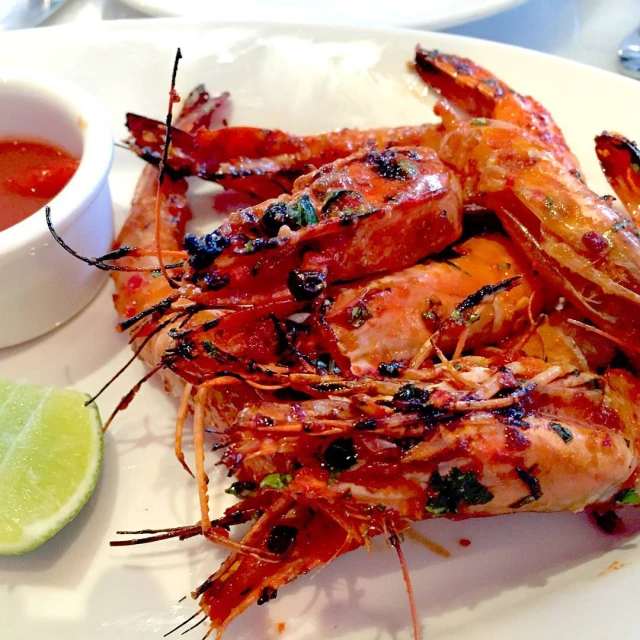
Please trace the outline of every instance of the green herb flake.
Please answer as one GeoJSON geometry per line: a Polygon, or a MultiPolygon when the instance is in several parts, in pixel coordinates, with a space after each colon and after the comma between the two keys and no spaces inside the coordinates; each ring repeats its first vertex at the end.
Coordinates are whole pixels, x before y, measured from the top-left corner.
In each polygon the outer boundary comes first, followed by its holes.
{"type": "Polygon", "coordinates": [[[332,207],[334,205],[347,196],[351,196],[357,199],[361,199],[361,194],[355,191],[351,190],[342,189],[338,189],[330,192],[325,201],[321,210],[325,213],[329,211],[332,207]]]}
{"type": "Polygon", "coordinates": [[[299,201],[289,205],[289,210],[291,218],[297,228],[305,227],[311,224],[316,224],[319,220],[315,209],[308,195],[304,194],[299,201]]]}
{"type": "Polygon", "coordinates": [[[572,432],[567,428],[557,422],[550,422],[549,425],[552,430],[566,443],[570,442],[573,438],[572,432]]]}
{"type": "Polygon", "coordinates": [[[269,487],[277,490],[281,490],[285,488],[293,479],[290,474],[273,473],[264,477],[260,483],[260,487],[269,487]]]}
{"type": "Polygon", "coordinates": [[[422,315],[422,316],[425,320],[430,321],[438,321],[438,317],[436,313],[432,310],[421,313],[423,314],[422,315]]]}
{"type": "Polygon", "coordinates": [[[619,492],[614,498],[614,503],[620,505],[635,505],[640,504],[640,495],[636,492],[634,488],[628,488],[619,492]]]}
{"type": "Polygon", "coordinates": [[[461,319],[462,315],[460,311],[456,309],[450,314],[450,317],[453,321],[457,322],[461,319]]]}
{"type": "Polygon", "coordinates": [[[207,355],[214,357],[218,357],[218,348],[209,340],[204,340],[201,344],[207,355]]]}
{"type": "Polygon", "coordinates": [[[255,253],[258,247],[257,243],[253,240],[248,240],[250,241],[247,241],[242,249],[242,253],[245,254],[250,254],[255,253]]]}
{"type": "Polygon", "coordinates": [[[629,222],[628,220],[621,220],[613,225],[611,228],[611,232],[615,233],[621,230],[623,230],[628,226],[629,222]]]}
{"type": "Polygon", "coordinates": [[[473,314],[470,314],[466,323],[468,327],[469,326],[477,322],[481,319],[481,315],[476,313],[471,313],[473,314]]]}
{"type": "Polygon", "coordinates": [[[550,196],[545,196],[544,201],[544,205],[545,207],[550,213],[554,214],[558,213],[559,209],[558,205],[553,198],[549,197],[550,196]]]}
{"type": "Polygon", "coordinates": [[[254,496],[256,487],[255,483],[248,481],[237,481],[232,484],[229,488],[225,489],[225,493],[229,494],[242,499],[254,496]]]}
{"type": "Polygon", "coordinates": [[[406,177],[404,179],[410,178],[415,178],[418,174],[418,168],[416,164],[412,162],[408,161],[399,161],[398,165],[406,177]]]}
{"type": "Polygon", "coordinates": [[[159,270],[153,270],[151,273],[152,278],[155,279],[156,279],[162,275],[162,274],[161,270],[157,269],[159,270]]]}
{"type": "Polygon", "coordinates": [[[485,504],[493,500],[494,496],[486,487],[479,482],[476,473],[472,471],[463,472],[455,466],[449,474],[443,477],[437,471],[432,474],[430,481],[430,487],[437,492],[436,496],[429,498],[425,506],[425,511],[434,515],[453,514],[457,513],[460,505],[465,504],[469,506],[485,504]]]}
{"type": "Polygon", "coordinates": [[[471,125],[474,126],[485,126],[489,123],[488,122],[486,118],[475,118],[471,120],[471,125]]]}
{"type": "Polygon", "coordinates": [[[363,302],[360,301],[350,308],[349,313],[349,322],[353,328],[358,328],[362,326],[366,321],[372,317],[372,314],[363,302]]]}
{"type": "Polygon", "coordinates": [[[510,270],[512,266],[511,263],[507,262],[500,262],[497,264],[497,268],[502,271],[506,271],[510,270]]]}

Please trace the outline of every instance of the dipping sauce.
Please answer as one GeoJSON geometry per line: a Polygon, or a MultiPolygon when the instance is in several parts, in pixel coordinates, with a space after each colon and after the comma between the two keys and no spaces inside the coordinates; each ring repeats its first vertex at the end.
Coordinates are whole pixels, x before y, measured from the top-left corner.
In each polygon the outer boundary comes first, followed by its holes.
{"type": "Polygon", "coordinates": [[[79,161],[63,149],[47,142],[37,139],[0,139],[0,232],[16,224],[42,208],[56,196],[67,184],[78,168],[79,161]]]}

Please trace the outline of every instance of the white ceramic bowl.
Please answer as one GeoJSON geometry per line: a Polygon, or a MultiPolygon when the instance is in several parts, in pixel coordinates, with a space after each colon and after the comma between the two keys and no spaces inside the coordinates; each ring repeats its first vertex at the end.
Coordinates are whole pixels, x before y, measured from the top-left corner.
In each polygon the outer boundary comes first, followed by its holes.
{"type": "MultiPolygon", "coordinates": [[[[69,183],[49,204],[55,229],[68,245],[82,255],[99,256],[109,251],[113,236],[111,201],[107,179],[113,156],[113,136],[106,111],[99,102],[83,90],[67,82],[28,70],[0,70],[0,138],[39,138],[59,146],[80,159],[79,167],[69,183]]],[[[73,257],[62,249],[48,232],[43,209],[0,233],[0,349],[32,339],[57,327],[83,308],[96,294],[105,280],[105,274],[73,257]]]]}

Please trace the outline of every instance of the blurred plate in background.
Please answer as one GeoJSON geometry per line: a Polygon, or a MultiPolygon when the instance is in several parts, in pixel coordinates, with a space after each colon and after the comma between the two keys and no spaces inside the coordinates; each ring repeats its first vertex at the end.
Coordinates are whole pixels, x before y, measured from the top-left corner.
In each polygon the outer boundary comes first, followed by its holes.
{"type": "Polygon", "coordinates": [[[456,25],[488,16],[525,2],[525,0],[397,0],[393,3],[383,0],[324,0],[321,4],[315,0],[237,0],[233,2],[221,3],[202,0],[121,0],[126,4],[147,14],[159,16],[179,16],[223,21],[236,20],[246,20],[272,22],[290,22],[311,24],[324,23],[343,24],[357,26],[394,26],[439,29],[456,25]]]}

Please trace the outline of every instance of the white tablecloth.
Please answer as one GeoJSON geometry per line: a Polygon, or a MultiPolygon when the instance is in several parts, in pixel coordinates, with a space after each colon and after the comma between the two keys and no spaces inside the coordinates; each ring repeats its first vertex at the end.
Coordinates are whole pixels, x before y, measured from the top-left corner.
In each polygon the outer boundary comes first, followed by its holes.
{"type": "MultiPolygon", "coordinates": [[[[612,71],[617,71],[617,45],[635,26],[640,25],[640,0],[530,0],[525,4],[492,17],[447,30],[448,32],[478,37],[530,48],[566,57],[612,71]]],[[[43,26],[73,23],[95,23],[103,20],[140,18],[145,16],[117,0],[70,0],[43,26]]]]}

